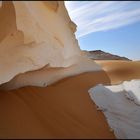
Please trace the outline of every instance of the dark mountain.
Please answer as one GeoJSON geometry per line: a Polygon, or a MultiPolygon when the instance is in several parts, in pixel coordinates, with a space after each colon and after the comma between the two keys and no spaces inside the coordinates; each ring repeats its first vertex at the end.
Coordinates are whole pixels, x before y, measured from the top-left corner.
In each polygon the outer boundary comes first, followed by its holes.
{"type": "Polygon", "coordinates": [[[83,54],[88,57],[95,60],[126,60],[131,61],[131,60],[125,57],[123,57],[109,53],[105,52],[101,50],[96,50],[94,51],[83,51],[83,54]]]}

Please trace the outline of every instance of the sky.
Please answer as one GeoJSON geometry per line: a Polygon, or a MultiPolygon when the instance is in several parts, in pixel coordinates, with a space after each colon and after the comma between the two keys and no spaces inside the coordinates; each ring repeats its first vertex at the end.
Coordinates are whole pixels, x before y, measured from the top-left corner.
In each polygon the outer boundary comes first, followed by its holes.
{"type": "Polygon", "coordinates": [[[81,49],[84,50],[101,50],[114,54],[121,56],[124,56],[130,59],[135,60],[140,60],[140,1],[65,1],[65,4],[71,19],[76,23],[77,27],[76,37],[78,40],[81,49]]]}

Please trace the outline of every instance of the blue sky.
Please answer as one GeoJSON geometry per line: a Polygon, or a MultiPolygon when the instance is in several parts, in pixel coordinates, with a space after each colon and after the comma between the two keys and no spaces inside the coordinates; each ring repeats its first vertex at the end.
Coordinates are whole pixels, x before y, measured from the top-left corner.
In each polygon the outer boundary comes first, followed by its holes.
{"type": "Polygon", "coordinates": [[[77,29],[76,36],[79,42],[80,46],[81,49],[86,50],[95,50],[99,49],[108,52],[122,56],[124,56],[134,60],[140,60],[140,2],[138,1],[65,1],[65,4],[71,18],[77,25],[77,29]]]}

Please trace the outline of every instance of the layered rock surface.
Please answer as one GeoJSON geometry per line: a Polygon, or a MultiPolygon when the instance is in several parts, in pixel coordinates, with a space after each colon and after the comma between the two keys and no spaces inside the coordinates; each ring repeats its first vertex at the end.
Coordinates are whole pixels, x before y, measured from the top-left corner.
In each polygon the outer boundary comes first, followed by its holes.
{"type": "MultiPolygon", "coordinates": [[[[0,66],[0,84],[8,82],[17,75],[30,71],[39,70],[45,67],[46,69],[51,68],[65,68],[70,67],[73,65],[78,65],[74,68],[73,68],[69,75],[77,74],[77,69],[79,69],[79,72],[82,72],[90,70],[100,70],[99,66],[93,62],[92,62],[86,58],[84,58],[78,45],[78,41],[75,37],[76,26],[71,20],[66,9],[63,1],[33,1],[35,2],[29,1],[30,2],[24,1],[3,1],[0,5],[0,66]],[[82,61],[86,61],[88,66],[86,70],[81,62],[80,64],[77,64],[82,61]]],[[[47,81],[52,81],[52,79],[46,76],[47,81]]],[[[22,81],[22,84],[29,80],[27,78],[25,81],[22,81]]],[[[31,76],[30,80],[33,81],[31,76]]],[[[65,78],[65,75],[61,76],[65,78]]],[[[38,79],[34,79],[35,81],[38,79]]]]}

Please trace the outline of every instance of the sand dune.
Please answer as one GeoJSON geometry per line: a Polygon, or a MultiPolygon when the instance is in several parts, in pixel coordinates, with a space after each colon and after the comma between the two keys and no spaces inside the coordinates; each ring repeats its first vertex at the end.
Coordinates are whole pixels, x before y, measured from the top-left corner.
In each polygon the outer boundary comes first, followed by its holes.
{"type": "Polygon", "coordinates": [[[104,72],[105,70],[110,79],[112,84],[118,84],[122,82],[122,81],[134,79],[140,79],[140,61],[136,61],[130,62],[131,61],[126,61],[120,60],[122,61],[114,60],[109,60],[104,61],[96,61],[97,63],[101,65],[104,70],[104,72]]]}
{"type": "Polygon", "coordinates": [[[106,84],[114,83],[118,83],[124,80],[140,79],[140,62],[114,61],[96,61],[103,67],[104,71],[85,73],[79,75],[64,79],[50,86],[44,88],[38,87],[26,87],[10,91],[1,91],[0,94],[0,138],[115,138],[113,132],[111,132],[109,127],[102,112],[96,110],[96,107],[91,100],[88,94],[88,89],[99,83],[106,84]]]}

